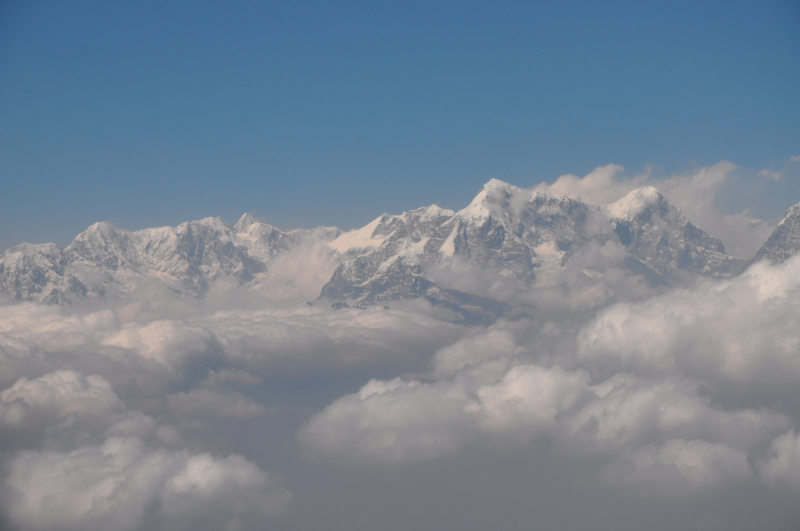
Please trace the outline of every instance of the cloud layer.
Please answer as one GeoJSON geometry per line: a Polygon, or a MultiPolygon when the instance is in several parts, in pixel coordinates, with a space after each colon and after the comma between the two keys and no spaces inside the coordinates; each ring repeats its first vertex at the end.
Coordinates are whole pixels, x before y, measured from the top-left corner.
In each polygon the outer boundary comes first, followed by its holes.
{"type": "Polygon", "coordinates": [[[83,446],[69,453],[46,451],[22,451],[12,460],[5,486],[9,492],[7,509],[11,522],[25,529],[128,530],[139,528],[144,522],[185,529],[234,529],[243,523],[256,524],[265,517],[284,510],[291,499],[291,493],[282,487],[279,480],[237,454],[218,459],[207,453],[195,454],[148,448],[137,437],[110,437],[98,446],[83,446]]]}
{"type": "MultiPolygon", "coordinates": [[[[599,240],[571,252],[558,284],[540,289],[465,262],[425,271],[439,285],[505,301],[517,309],[491,325],[467,327],[441,319],[447,312],[421,298],[367,308],[334,308],[315,297],[343,257],[312,239],[274,259],[249,287],[217,282],[202,299],[181,296],[147,282],[122,299],[64,308],[20,301],[0,308],[0,527],[16,530],[330,529],[597,528],[795,529],[800,520],[794,501],[800,489],[800,410],[797,399],[800,360],[800,255],[781,264],[757,263],[733,279],[688,281],[680,288],[654,286],[625,268],[622,244],[599,240]]],[[[657,180],[646,174],[626,178],[618,165],[602,166],[585,177],[565,176],[538,188],[600,204],[613,202],[635,187],[654,184],[694,222],[746,255],[770,226],[745,213],[724,215],[714,203],[737,169],[727,162],[685,174],[657,180]]]]}
{"type": "MultiPolygon", "coordinates": [[[[412,378],[370,381],[357,392],[336,400],[310,419],[299,432],[299,441],[312,457],[340,462],[394,466],[456,458],[478,447],[540,447],[550,459],[564,458],[588,462],[585,479],[653,500],[713,500],[737,490],[794,492],[797,487],[798,438],[796,434],[799,411],[795,409],[800,347],[800,259],[800,255],[780,265],[760,262],[733,280],[709,281],[692,290],[679,289],[639,302],[622,302],[610,305],[576,329],[538,322],[500,322],[437,351],[429,373],[412,378]],[[523,330],[536,331],[534,341],[523,330]],[[575,342],[563,337],[575,333],[575,342]]],[[[708,521],[728,522],[718,514],[708,521]]]]}

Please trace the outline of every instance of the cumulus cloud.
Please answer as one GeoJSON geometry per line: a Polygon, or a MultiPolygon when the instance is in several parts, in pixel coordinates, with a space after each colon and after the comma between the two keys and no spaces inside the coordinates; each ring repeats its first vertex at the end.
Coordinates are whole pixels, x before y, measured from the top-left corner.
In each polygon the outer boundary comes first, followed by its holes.
{"type": "Polygon", "coordinates": [[[568,419],[564,419],[563,444],[579,452],[614,452],[649,444],[660,444],[677,437],[689,440],[702,440],[714,443],[721,443],[743,451],[757,449],[769,441],[771,436],[792,424],[788,416],[765,408],[727,410],[712,403],[712,397],[702,394],[701,381],[673,376],[656,380],[620,373],[592,387],[593,399],[568,419]]]}
{"type": "MultiPolygon", "coordinates": [[[[11,523],[21,529],[42,530],[171,528],[220,529],[226,526],[253,528],[265,517],[283,511],[291,498],[291,493],[281,485],[281,480],[239,455],[233,454],[224,457],[178,449],[185,443],[178,430],[139,411],[130,411],[106,378],[70,370],[59,370],[34,379],[22,378],[0,393],[0,441],[7,451],[7,473],[0,501],[11,523]]],[[[207,414],[222,416],[246,417],[262,413],[265,408],[240,395],[201,389],[168,397],[170,409],[177,408],[179,415],[207,414]]]]}
{"type": "Polygon", "coordinates": [[[259,275],[252,289],[256,294],[274,301],[289,301],[302,302],[313,300],[318,297],[322,287],[329,279],[340,262],[341,258],[325,242],[315,238],[307,238],[299,245],[271,260],[267,272],[259,275]]]}
{"type": "Polygon", "coordinates": [[[110,334],[106,334],[102,339],[102,344],[129,350],[134,352],[143,358],[173,369],[182,367],[183,362],[193,354],[213,353],[219,349],[217,341],[212,332],[203,327],[184,322],[172,320],[159,320],[147,323],[133,322],[110,334]]]}
{"type": "Polygon", "coordinates": [[[671,495],[691,496],[698,491],[723,486],[727,484],[746,482],[753,475],[745,452],[722,445],[696,440],[671,439],[659,447],[648,445],[628,452],[604,471],[604,479],[613,484],[621,484],[634,487],[639,494],[658,494],[667,493],[671,495]]]}
{"type": "Polygon", "coordinates": [[[239,527],[245,522],[260,525],[262,518],[284,512],[292,497],[291,493],[283,487],[279,478],[262,470],[252,462],[239,455],[234,454],[224,458],[216,458],[207,453],[187,456],[176,474],[168,479],[160,496],[162,503],[161,512],[167,520],[196,528],[220,529],[224,523],[226,528],[239,527]]]}
{"type": "MultiPolygon", "coordinates": [[[[468,332],[465,327],[432,319],[410,302],[407,309],[334,310],[325,305],[294,304],[283,300],[267,304],[246,296],[239,307],[230,294],[216,293],[203,302],[163,299],[137,300],[135,294],[120,307],[67,309],[31,303],[0,307],[0,454],[8,468],[0,494],[5,526],[15,529],[253,529],[263,527],[265,518],[286,510],[292,493],[274,476],[235,451],[242,433],[263,431],[278,408],[264,400],[267,379],[320,377],[332,369],[357,371],[364,367],[418,366],[431,353],[468,332]]],[[[254,453],[262,458],[262,443],[254,453]]]]}
{"type": "Polygon", "coordinates": [[[107,379],[98,375],[85,375],[73,370],[58,370],[35,379],[21,378],[13,385],[0,393],[0,450],[8,451],[23,448],[45,448],[53,450],[61,450],[98,442],[110,434],[123,435],[135,435],[144,439],[162,441],[176,438],[167,425],[160,425],[154,418],[139,411],[130,411],[107,379]]]}
{"type": "Polygon", "coordinates": [[[724,384],[734,384],[741,392],[782,394],[795,392],[795,383],[800,375],[800,361],[797,356],[800,340],[800,255],[774,267],[766,262],[755,264],[741,276],[728,281],[708,282],[693,290],[679,289],[640,303],[619,303],[604,310],[580,332],[578,354],[579,362],[601,374],[611,374],[623,370],[656,374],[676,371],[724,384]]]}
{"type": "MultiPolygon", "coordinates": [[[[485,361],[505,357],[513,358],[524,355],[526,350],[520,343],[518,336],[519,331],[515,325],[504,321],[486,330],[477,331],[437,351],[433,359],[434,366],[433,371],[437,376],[446,377],[454,375],[466,366],[478,364],[485,361]]],[[[530,326],[530,323],[523,323],[523,326],[530,326]]]]}
{"type": "Polygon", "coordinates": [[[390,381],[371,380],[357,393],[339,399],[309,421],[299,433],[300,440],[310,451],[355,460],[370,458],[390,462],[402,462],[411,460],[428,459],[454,453],[459,447],[463,438],[471,435],[468,424],[474,420],[474,415],[464,409],[470,400],[462,386],[453,383],[435,386],[415,381],[405,382],[398,378],[390,381]]]}
{"type": "Polygon", "coordinates": [[[389,380],[372,380],[356,392],[340,397],[308,420],[297,434],[308,456],[347,463],[381,463],[394,466],[462,456],[473,448],[542,447],[547,459],[586,460],[586,480],[622,488],[653,499],[685,499],[695,496],[722,496],[733,489],[796,488],[798,441],[796,411],[780,405],[794,400],[798,378],[800,256],[781,264],[757,263],[736,279],[706,282],[696,288],[672,290],[644,301],[617,303],[597,313],[577,330],[569,324],[534,320],[501,321],[485,329],[476,330],[436,352],[430,363],[430,373],[389,380]]]}
{"type": "Polygon", "coordinates": [[[90,439],[94,432],[101,431],[111,423],[123,419],[127,409],[113,389],[109,381],[98,375],[85,376],[75,371],[61,370],[32,380],[22,377],[12,386],[0,393],[0,445],[35,444],[45,434],[45,443],[51,445],[68,440],[73,442],[90,439]]]}
{"type": "Polygon", "coordinates": [[[591,392],[588,386],[589,376],[583,371],[565,371],[559,367],[547,368],[527,364],[514,366],[497,382],[481,385],[477,390],[477,402],[469,408],[480,413],[482,426],[491,431],[505,433],[513,433],[518,431],[535,436],[555,429],[557,418],[581,404],[591,400],[591,392]]]}
{"type": "Polygon", "coordinates": [[[136,437],[111,437],[98,446],[85,446],[68,453],[27,451],[19,453],[10,463],[5,485],[9,493],[6,509],[12,523],[22,528],[34,530],[77,530],[110,529],[131,530],[140,528],[144,523],[198,529],[221,529],[228,525],[252,524],[260,518],[283,511],[291,498],[291,494],[281,486],[280,480],[239,455],[218,458],[206,453],[194,454],[149,448],[136,437]]]}
{"type": "Polygon", "coordinates": [[[96,375],[85,376],[75,371],[61,370],[43,376],[34,380],[22,378],[9,388],[0,393],[0,403],[5,405],[17,403],[39,410],[50,411],[57,416],[63,416],[74,413],[84,416],[104,416],[123,410],[123,405],[118,396],[114,393],[110,383],[103,377],[96,375]]]}
{"type": "MultiPolygon", "coordinates": [[[[590,385],[589,375],[582,370],[568,371],[556,366],[548,368],[530,364],[513,365],[499,378],[494,377],[497,369],[485,363],[477,369],[460,372],[453,378],[430,382],[394,380],[369,382],[357,393],[339,399],[311,419],[299,432],[300,442],[314,455],[352,461],[363,459],[391,463],[424,460],[455,453],[478,436],[497,441],[520,442],[540,440],[556,442],[559,450],[579,454],[606,454],[623,460],[638,456],[648,456],[646,447],[659,447],[679,438],[694,448],[729,448],[744,455],[759,450],[772,436],[791,425],[790,417],[765,409],[725,409],[712,405],[711,398],[701,394],[698,382],[672,378],[654,381],[629,375],[619,375],[597,385],[590,385]]],[[[717,455],[700,452],[696,459],[717,455]]],[[[668,452],[659,458],[678,454],[668,452]]]]}

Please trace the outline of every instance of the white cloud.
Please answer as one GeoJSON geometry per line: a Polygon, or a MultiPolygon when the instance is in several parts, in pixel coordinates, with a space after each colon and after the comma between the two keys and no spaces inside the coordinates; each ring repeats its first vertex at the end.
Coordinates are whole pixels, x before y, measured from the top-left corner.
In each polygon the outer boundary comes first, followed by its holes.
{"type": "Polygon", "coordinates": [[[513,329],[513,323],[501,322],[485,331],[480,330],[437,351],[433,359],[434,365],[434,373],[441,377],[450,377],[468,365],[475,364],[505,356],[514,357],[523,354],[524,350],[519,344],[513,329]]]}
{"type": "Polygon", "coordinates": [[[33,377],[68,366],[84,372],[100,366],[108,372],[100,373],[117,386],[134,372],[141,373],[136,385],[150,385],[149,394],[177,379],[208,377],[208,367],[216,366],[219,373],[213,377],[218,384],[249,385],[243,379],[257,382],[264,371],[319,372],[330,368],[418,361],[420,357],[452,341],[467,331],[464,327],[430,318],[412,303],[397,303],[390,311],[383,308],[333,310],[326,305],[263,305],[253,309],[247,299],[242,307],[220,307],[213,303],[199,304],[190,301],[185,307],[169,307],[165,310],[175,318],[165,318],[157,312],[135,310],[129,305],[119,310],[125,317],[110,309],[82,314],[29,302],[0,308],[0,386],[10,385],[20,377],[33,377]],[[197,368],[202,374],[186,374],[188,366],[197,368]]]}
{"type": "Polygon", "coordinates": [[[462,327],[431,319],[423,314],[393,309],[389,311],[377,306],[366,310],[354,309],[332,310],[326,306],[303,306],[298,308],[216,312],[200,321],[206,329],[212,331],[228,357],[261,368],[273,364],[288,363],[297,366],[318,367],[369,365],[388,360],[412,360],[433,346],[442,346],[467,331],[462,327]]]}
{"type": "Polygon", "coordinates": [[[542,183],[533,188],[538,191],[543,191],[558,195],[562,195],[574,198],[589,204],[599,205],[611,203],[623,197],[632,190],[649,184],[650,177],[646,173],[637,175],[631,178],[623,175],[624,167],[614,164],[607,165],[598,167],[583,177],[570,174],[560,176],[556,181],[551,184],[542,183]]]}
{"type": "Polygon", "coordinates": [[[43,413],[50,413],[57,418],[72,414],[86,416],[107,417],[125,410],[123,403],[114,392],[109,381],[98,375],[85,376],[75,371],[61,370],[43,376],[34,380],[22,378],[9,388],[0,393],[0,408],[18,405],[24,405],[26,409],[33,409],[43,413]]]}
{"type": "Polygon", "coordinates": [[[123,530],[135,529],[142,519],[146,509],[153,499],[173,464],[168,453],[163,450],[147,454],[140,440],[111,438],[99,447],[85,447],[69,453],[47,452],[22,452],[12,461],[6,486],[13,494],[7,510],[14,524],[32,529],[107,529],[113,527],[123,530]]]}
{"type": "MultiPolygon", "coordinates": [[[[73,370],[59,370],[34,379],[22,378],[0,393],[0,443],[7,448],[28,448],[6,455],[7,473],[2,503],[9,520],[20,529],[45,530],[168,528],[189,526],[195,529],[220,529],[228,525],[251,528],[260,526],[264,517],[283,511],[291,498],[291,493],[280,485],[280,480],[235,453],[224,458],[179,449],[187,444],[177,430],[139,411],[129,411],[108,380],[98,375],[85,376],[73,370]]],[[[169,409],[180,416],[207,415],[245,417],[261,414],[266,409],[242,395],[195,388],[192,392],[167,396],[169,409]]]]}
{"type": "Polygon", "coordinates": [[[537,280],[532,286],[522,281],[500,274],[499,270],[483,269],[481,265],[457,258],[425,268],[426,275],[441,287],[472,293],[517,305],[540,308],[544,314],[570,319],[580,312],[589,309],[602,307],[616,300],[640,300],[661,292],[663,288],[654,287],[640,275],[632,275],[627,266],[628,250],[616,240],[587,242],[571,250],[561,262],[557,279],[548,277],[546,273],[537,271],[537,280]]]}
{"type": "Polygon", "coordinates": [[[757,175],[762,178],[766,178],[778,181],[782,179],[784,175],[783,172],[781,172],[769,169],[764,169],[759,171],[757,175]]]}
{"type": "Polygon", "coordinates": [[[77,371],[61,370],[33,379],[21,378],[13,385],[0,393],[0,445],[10,448],[45,446],[51,448],[63,448],[98,440],[111,424],[120,423],[120,427],[133,421],[130,415],[142,417],[136,421],[149,423],[148,433],[155,428],[155,420],[145,415],[129,412],[106,378],[96,375],[85,376],[77,371]]]}
{"type": "Polygon", "coordinates": [[[274,301],[288,301],[303,302],[316,299],[325,283],[329,280],[341,259],[334,251],[323,242],[310,238],[288,252],[279,255],[270,261],[267,272],[258,276],[252,290],[259,295],[274,301]]]}
{"type": "Polygon", "coordinates": [[[739,450],[752,450],[769,441],[770,437],[791,425],[791,419],[785,415],[765,409],[742,409],[726,410],[712,405],[710,397],[699,394],[700,381],[673,376],[658,380],[639,378],[629,374],[619,374],[591,388],[596,397],[565,421],[562,442],[577,451],[600,452],[612,452],[675,438],[696,439],[725,444],[739,450]]]}
{"type": "Polygon", "coordinates": [[[127,324],[121,329],[103,338],[103,345],[118,347],[135,351],[139,356],[166,366],[172,369],[179,369],[184,361],[194,353],[200,354],[214,350],[216,346],[216,339],[212,333],[204,327],[173,320],[158,320],[147,323],[132,322],[127,324]]]}
{"type": "Polygon", "coordinates": [[[222,524],[234,525],[246,523],[255,528],[263,528],[263,518],[284,512],[293,495],[281,485],[282,481],[278,477],[261,470],[256,464],[237,454],[218,459],[207,453],[187,457],[178,472],[168,479],[160,496],[162,502],[161,511],[165,519],[181,525],[192,522],[193,528],[220,529],[222,524]]]}
{"type": "Polygon", "coordinates": [[[458,449],[464,439],[470,436],[469,425],[476,421],[475,415],[464,409],[470,400],[464,388],[456,383],[436,385],[429,385],[415,381],[405,382],[398,378],[390,381],[371,380],[357,393],[339,399],[309,421],[299,432],[300,442],[311,452],[323,455],[331,455],[348,460],[376,459],[380,461],[399,462],[429,459],[453,453],[458,449]]]}
{"type": "Polygon", "coordinates": [[[282,487],[279,480],[237,454],[219,459],[205,453],[193,454],[149,448],[136,437],[111,437],[99,446],[86,446],[68,453],[24,451],[11,461],[5,484],[11,494],[6,509],[12,522],[21,528],[35,530],[134,530],[146,521],[160,525],[176,525],[207,529],[219,529],[231,522],[246,522],[252,524],[264,517],[284,510],[291,498],[291,493],[282,487]]]}
{"type": "Polygon", "coordinates": [[[483,427],[493,432],[508,433],[520,432],[532,437],[554,430],[559,416],[592,399],[592,394],[589,388],[589,376],[583,371],[564,371],[560,367],[544,368],[535,365],[526,364],[513,366],[499,382],[481,385],[477,391],[477,402],[467,407],[480,414],[483,427]]]}
{"type": "Polygon", "coordinates": [[[596,318],[581,331],[579,339],[579,363],[607,375],[623,370],[653,374],[677,371],[723,383],[735,384],[742,392],[794,393],[800,373],[800,361],[796,354],[800,345],[800,255],[774,267],[765,262],[753,266],[741,276],[729,281],[710,281],[692,290],[679,289],[641,303],[620,303],[601,311],[596,318]]]}
{"type": "Polygon", "coordinates": [[[0,306],[0,332],[10,336],[30,341],[45,349],[60,349],[84,345],[87,339],[101,333],[117,330],[120,326],[119,319],[115,312],[109,309],[104,309],[86,314],[70,313],[60,307],[28,303],[19,305],[0,306]]]}
{"type": "Polygon", "coordinates": [[[790,417],[765,409],[725,409],[711,405],[711,398],[700,395],[699,382],[672,377],[660,380],[643,379],[632,375],[618,375],[596,386],[590,386],[588,374],[581,370],[569,371],[556,367],[547,368],[531,364],[515,364],[497,379],[492,360],[456,373],[455,377],[430,382],[394,380],[369,382],[360,391],[337,400],[303,426],[299,434],[300,443],[313,455],[349,461],[369,460],[393,463],[424,460],[455,453],[478,436],[526,444],[544,438],[557,442],[557,447],[568,453],[627,456],[636,449],[678,438],[701,441],[707,445],[723,445],[745,454],[756,451],[773,436],[791,425],[790,417]]]}
{"type": "Polygon", "coordinates": [[[800,162],[800,156],[795,155],[790,157],[790,162],[792,163],[796,162],[800,162]]]}

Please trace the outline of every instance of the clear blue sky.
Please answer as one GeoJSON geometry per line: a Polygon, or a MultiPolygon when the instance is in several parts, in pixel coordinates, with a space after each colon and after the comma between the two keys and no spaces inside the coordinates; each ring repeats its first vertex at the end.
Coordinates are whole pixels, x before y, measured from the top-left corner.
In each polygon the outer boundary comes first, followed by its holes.
{"type": "MultiPolygon", "coordinates": [[[[667,174],[728,159],[754,174],[800,154],[800,3],[775,1],[665,2],[158,2],[141,1],[2,2],[0,12],[0,248],[26,241],[65,243],[91,223],[107,219],[131,230],[218,215],[232,223],[245,211],[254,211],[279,226],[361,226],[382,212],[397,212],[432,203],[461,208],[491,176],[526,186],[567,173],[584,174],[596,166],[614,161],[633,174],[650,164],[667,174]]],[[[776,195],[776,212],[800,200],[800,185],[776,195]]]]}

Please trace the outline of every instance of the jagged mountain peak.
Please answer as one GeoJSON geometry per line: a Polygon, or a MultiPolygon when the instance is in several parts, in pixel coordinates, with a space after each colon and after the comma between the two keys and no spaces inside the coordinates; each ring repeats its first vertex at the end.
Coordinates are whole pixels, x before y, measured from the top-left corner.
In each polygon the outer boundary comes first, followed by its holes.
{"type": "Polygon", "coordinates": [[[225,232],[225,233],[233,231],[233,228],[221,218],[217,216],[208,217],[198,220],[181,223],[176,228],[179,232],[188,228],[205,228],[220,232],[225,232]]]}
{"type": "Polygon", "coordinates": [[[28,256],[45,255],[55,255],[61,252],[61,249],[54,243],[35,244],[27,243],[23,243],[3,251],[5,256],[15,255],[28,256]]]}
{"type": "Polygon", "coordinates": [[[131,267],[136,261],[133,250],[130,245],[130,232],[117,227],[111,222],[106,221],[93,224],[75,238],[64,250],[64,254],[67,260],[98,264],[116,271],[117,267],[131,267]]]}
{"type": "Polygon", "coordinates": [[[129,231],[117,227],[111,222],[95,223],[78,235],[63,251],[53,244],[38,245],[26,244],[10,249],[0,257],[0,290],[15,299],[31,299],[66,304],[75,297],[101,298],[129,293],[144,282],[165,282],[173,291],[200,296],[218,279],[227,278],[241,285],[249,282],[266,270],[268,261],[310,237],[328,241],[339,234],[338,229],[325,228],[314,231],[296,231],[286,233],[246,215],[239,226],[249,223],[245,229],[236,230],[219,217],[210,217],[177,225],[129,231]]]}
{"type": "Polygon", "coordinates": [[[648,208],[666,201],[664,197],[655,187],[649,186],[644,186],[631,191],[627,195],[615,202],[607,205],[607,208],[613,216],[622,219],[631,219],[645,211],[648,208]]]}
{"type": "Polygon", "coordinates": [[[353,250],[362,249],[371,249],[380,245],[386,238],[374,235],[378,226],[387,220],[390,216],[384,213],[363,227],[343,233],[329,243],[330,248],[343,253],[353,250]]]}
{"type": "Polygon", "coordinates": [[[417,209],[411,212],[418,212],[424,217],[428,218],[432,217],[445,216],[451,216],[456,213],[452,210],[443,208],[435,204],[433,204],[428,206],[417,209]]]}
{"type": "Polygon", "coordinates": [[[253,216],[248,212],[243,214],[234,226],[234,230],[239,231],[244,230],[254,224],[258,223],[254,216],[253,216]]]}
{"type": "Polygon", "coordinates": [[[518,193],[523,190],[516,186],[496,178],[492,178],[480,188],[479,194],[484,191],[488,194],[501,193],[518,193]]]}
{"type": "Polygon", "coordinates": [[[383,214],[361,228],[340,234],[327,245],[340,253],[351,253],[366,250],[375,249],[387,242],[408,236],[412,241],[417,242],[428,236],[430,230],[437,227],[454,216],[455,212],[451,210],[442,208],[435,204],[405,212],[398,215],[383,214]]]}
{"type": "MultiPolygon", "coordinates": [[[[341,253],[341,264],[322,291],[323,296],[368,305],[380,301],[424,296],[439,304],[461,304],[473,295],[487,296],[474,282],[463,294],[452,290],[463,288],[449,282],[465,270],[497,276],[513,283],[513,291],[555,287],[567,276],[591,269],[594,275],[613,268],[641,276],[654,285],[668,285],[698,274],[729,277],[741,265],[726,255],[721,243],[695,226],[655,188],[647,186],[632,191],[619,201],[601,207],[532,188],[522,188],[491,178],[465,208],[456,212],[432,205],[395,215],[383,214],[361,228],[344,233],[332,227],[283,232],[246,212],[233,227],[217,216],[176,225],[128,232],[109,222],[93,223],[63,251],[53,244],[16,246],[0,257],[0,288],[16,298],[47,300],[60,304],[77,297],[129,292],[142,282],[157,279],[179,292],[201,296],[216,280],[226,278],[244,286],[266,271],[270,260],[304,242],[320,242],[341,253]]],[[[784,238],[777,245],[788,253],[800,248],[800,204],[791,209],[780,226],[784,238]]]]}
{"type": "Polygon", "coordinates": [[[107,221],[101,221],[91,225],[85,230],[76,236],[76,238],[72,242],[98,238],[107,239],[114,238],[122,234],[127,233],[128,232],[116,226],[113,222],[107,221]]]}
{"type": "Polygon", "coordinates": [[[342,235],[331,243],[331,247],[345,253],[344,261],[322,290],[323,297],[347,301],[364,306],[384,300],[423,297],[437,300],[437,282],[447,282],[464,263],[474,271],[490,272],[518,284],[520,290],[555,287],[574,271],[616,269],[640,276],[655,287],[683,282],[696,273],[717,277],[733,275],[739,266],[739,262],[727,256],[721,242],[695,226],[654,187],[646,186],[633,191],[620,200],[604,207],[534,189],[520,188],[493,178],[482,188],[468,206],[452,215],[447,211],[428,207],[394,216],[383,214],[364,227],[342,235]],[[439,280],[433,282],[427,272],[432,270],[439,280]],[[612,254],[595,254],[599,248],[612,254]]]}
{"type": "Polygon", "coordinates": [[[766,259],[770,259],[774,263],[783,262],[800,250],[800,202],[790,208],[784,217],[752,260],[751,263],[766,259]]]}
{"type": "Polygon", "coordinates": [[[478,193],[473,199],[468,206],[458,212],[459,216],[466,219],[472,219],[477,221],[484,220],[493,215],[497,215],[508,210],[511,203],[519,203],[518,197],[525,191],[520,188],[495,178],[493,178],[481,187],[478,193]]]}
{"type": "Polygon", "coordinates": [[[514,223],[532,211],[537,210],[543,213],[550,211],[554,213],[556,209],[570,208],[581,203],[577,200],[533,188],[521,188],[504,182],[498,179],[493,179],[484,185],[468,206],[458,212],[457,216],[472,223],[483,223],[490,218],[503,219],[508,223],[514,223]]]}
{"type": "Polygon", "coordinates": [[[795,223],[796,221],[800,219],[800,203],[799,203],[789,208],[784,217],[778,225],[786,225],[795,223]]]}
{"type": "Polygon", "coordinates": [[[407,225],[410,224],[423,224],[440,222],[444,219],[448,219],[455,215],[454,211],[442,208],[434,204],[429,206],[423,207],[405,212],[398,216],[382,216],[383,224],[393,225],[396,227],[398,223],[407,225]]]}

